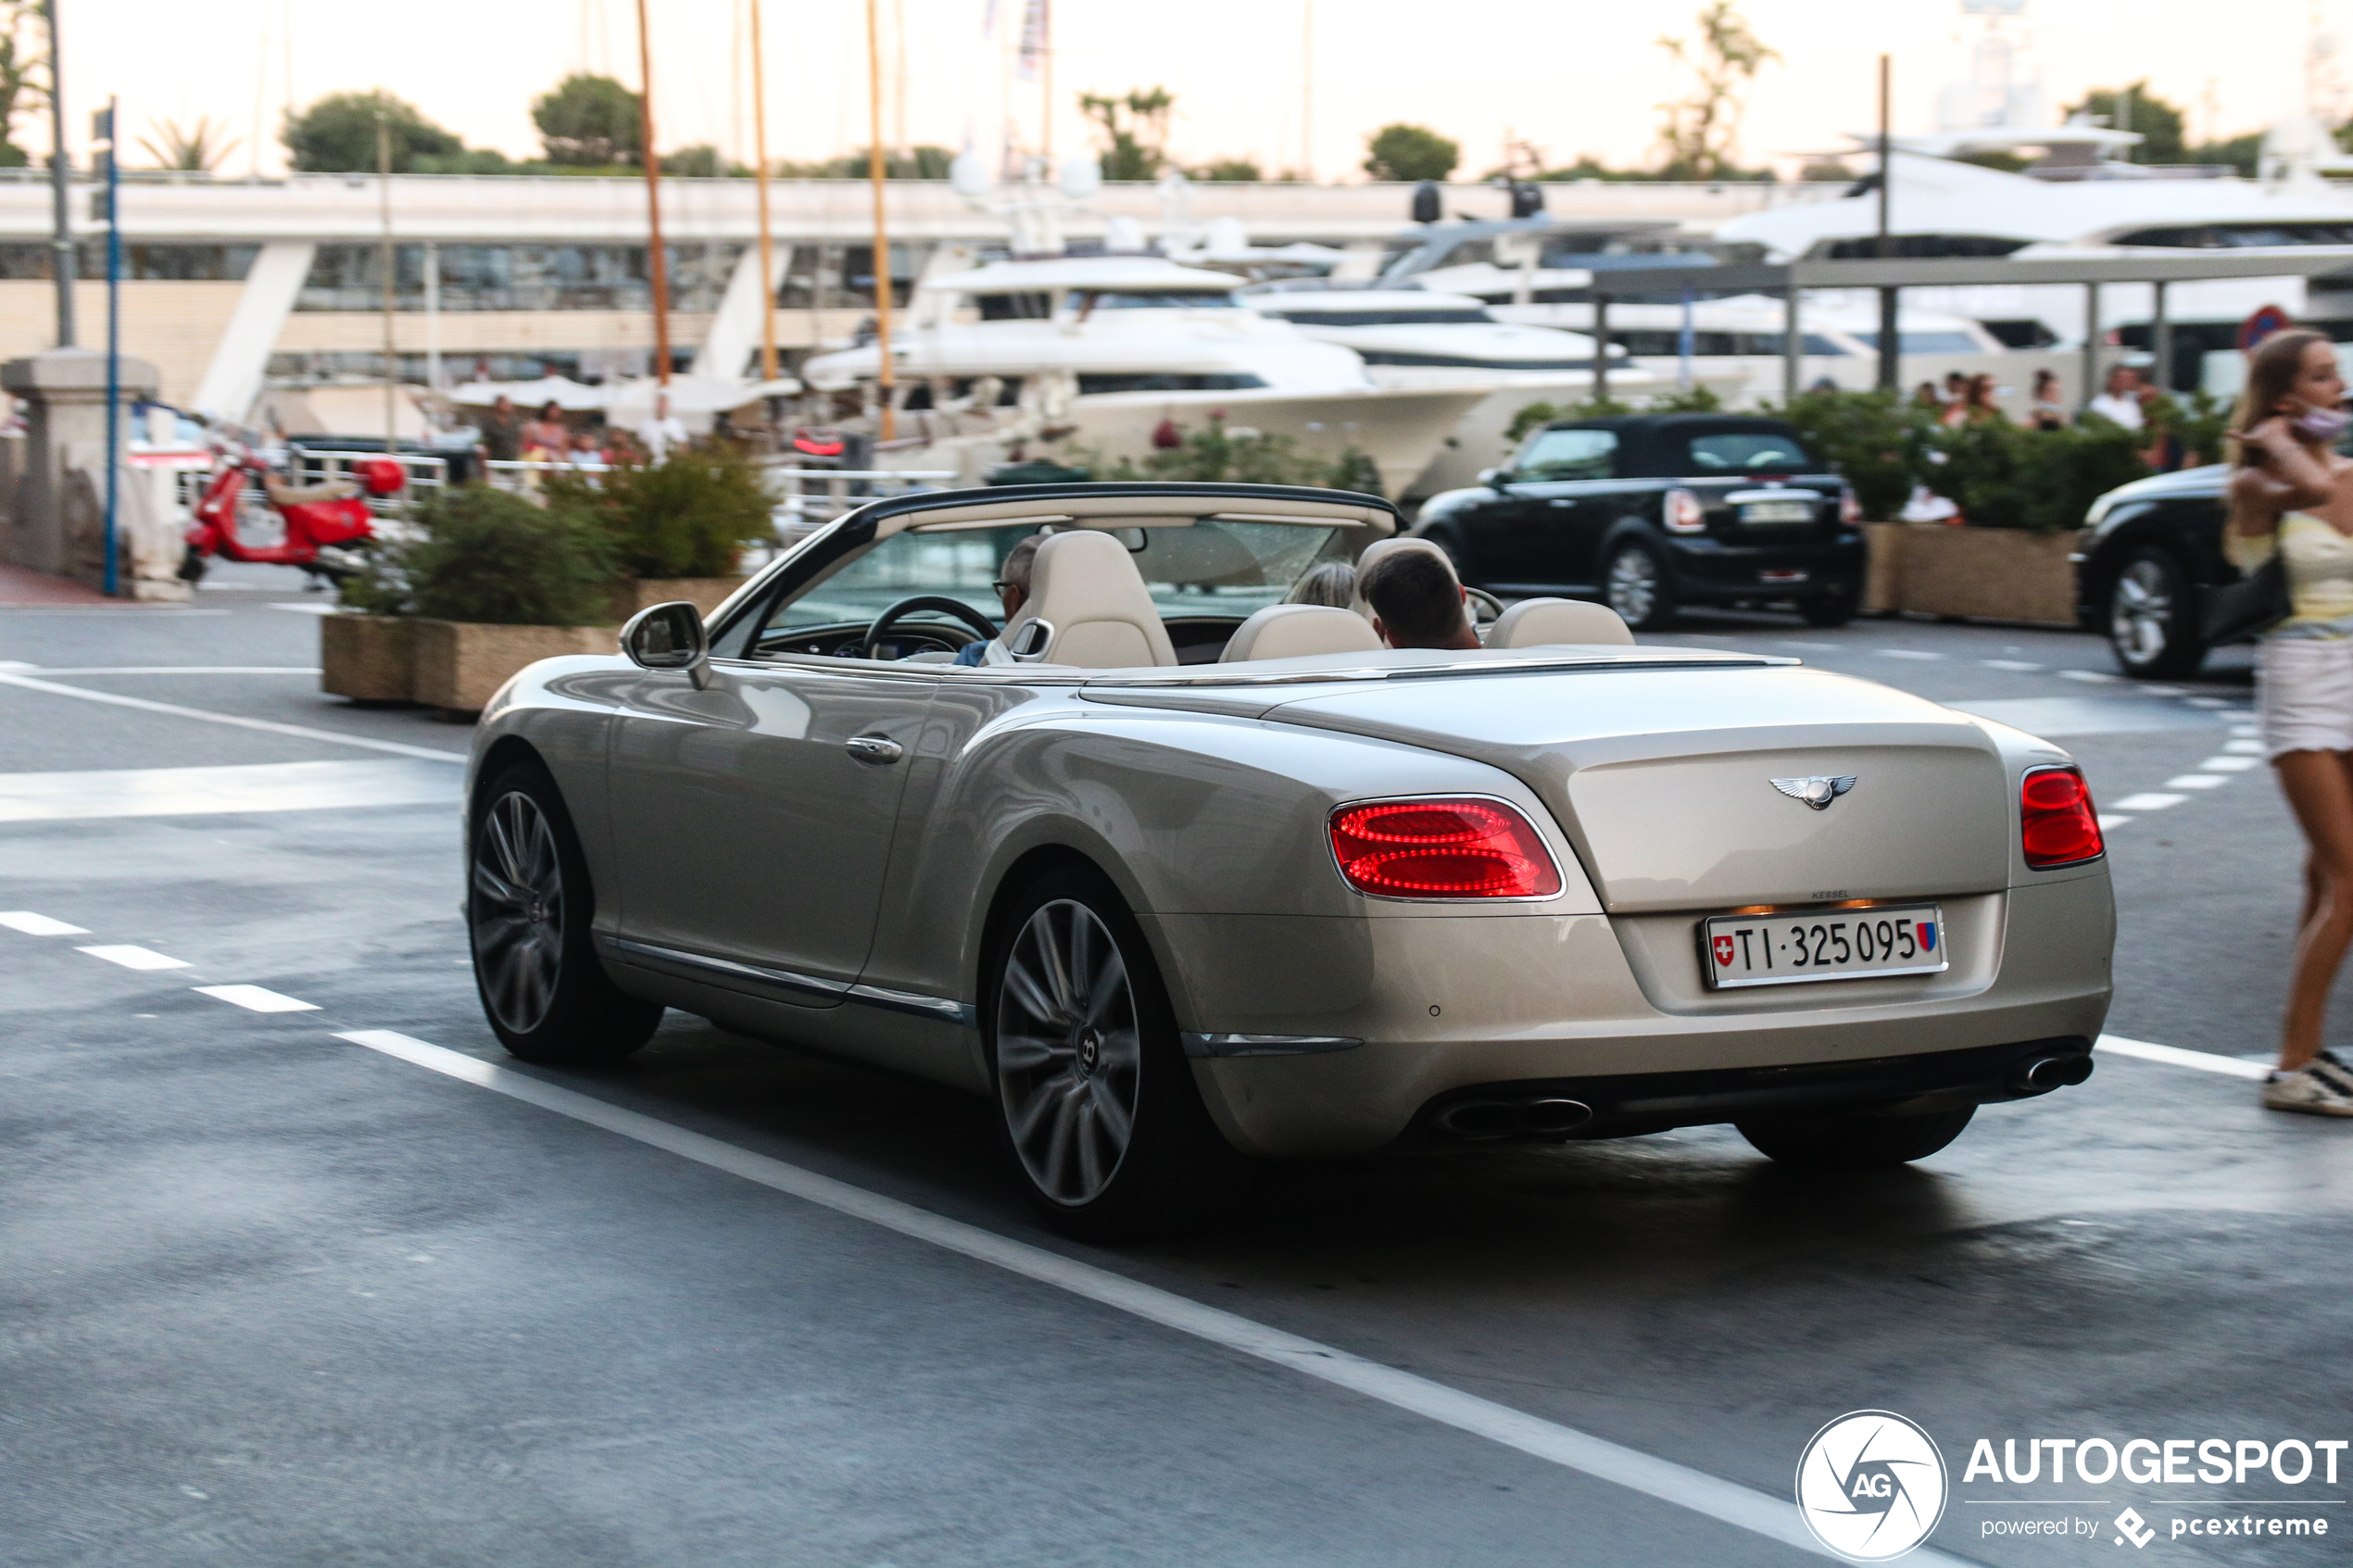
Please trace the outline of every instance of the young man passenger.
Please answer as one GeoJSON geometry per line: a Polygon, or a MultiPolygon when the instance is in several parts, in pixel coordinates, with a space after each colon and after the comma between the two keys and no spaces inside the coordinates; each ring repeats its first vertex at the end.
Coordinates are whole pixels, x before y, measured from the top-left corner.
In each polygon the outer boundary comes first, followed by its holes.
{"type": "Polygon", "coordinates": [[[1362,574],[1358,587],[1374,612],[1374,629],[1391,647],[1477,650],[1481,646],[1466,615],[1467,596],[1446,558],[1434,547],[1414,547],[1385,550],[1362,574]]]}
{"type": "MultiPolygon", "coordinates": [[[[1028,598],[1034,558],[1045,535],[1033,533],[1017,542],[1002,563],[998,580],[992,584],[1000,596],[1004,625],[1009,629],[1028,598]]],[[[988,640],[971,642],[959,651],[953,662],[958,666],[975,667],[982,665],[988,640]]]]}

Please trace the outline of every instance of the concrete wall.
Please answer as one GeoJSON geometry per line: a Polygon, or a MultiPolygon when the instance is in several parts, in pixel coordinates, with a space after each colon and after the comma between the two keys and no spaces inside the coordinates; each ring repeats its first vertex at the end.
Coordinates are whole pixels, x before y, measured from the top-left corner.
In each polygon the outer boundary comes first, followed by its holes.
{"type": "MultiPolygon", "coordinates": [[[[165,401],[182,405],[193,396],[244,290],[242,282],[131,282],[122,283],[123,352],[152,363],[161,378],[160,395],[165,401]]],[[[0,281],[0,359],[15,358],[55,345],[55,285],[47,281],[0,281]]],[[[103,282],[76,284],[76,326],[81,346],[103,349],[106,342],[106,287],[103,282]]]]}

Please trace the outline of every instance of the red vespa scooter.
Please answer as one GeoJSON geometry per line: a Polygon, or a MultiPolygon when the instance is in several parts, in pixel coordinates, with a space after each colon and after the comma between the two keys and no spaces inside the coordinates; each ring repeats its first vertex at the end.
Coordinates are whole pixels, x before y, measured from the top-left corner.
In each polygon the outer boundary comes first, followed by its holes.
{"type": "Polygon", "coordinates": [[[201,579],[212,556],[236,561],[293,565],[330,583],[347,573],[349,567],[321,557],[321,551],[361,543],[373,536],[373,517],[362,495],[382,497],[398,493],[406,484],[405,470],[390,458],[366,459],[353,465],[354,478],[299,487],[279,483],[265,461],[245,448],[224,449],[222,468],[208,480],[186,534],[187,550],[178,575],[192,583],[201,579]],[[283,519],[283,539],[278,544],[248,544],[239,537],[238,508],[249,475],[260,477],[271,509],[283,519]]]}

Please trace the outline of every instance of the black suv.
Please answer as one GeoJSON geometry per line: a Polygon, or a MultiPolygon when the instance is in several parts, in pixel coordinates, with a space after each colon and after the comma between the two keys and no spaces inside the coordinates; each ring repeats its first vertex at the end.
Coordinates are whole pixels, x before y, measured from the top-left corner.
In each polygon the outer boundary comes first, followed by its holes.
{"type": "Polygon", "coordinates": [[[2230,470],[2218,465],[2151,476],[2109,491],[2092,505],[2073,553],[2078,619],[2086,629],[2106,633],[2120,669],[2138,679],[2179,677],[2196,672],[2209,650],[2201,628],[2205,591],[2237,580],[2239,573],[2222,556],[2223,495],[2230,470]]]}
{"type": "Polygon", "coordinates": [[[1838,625],[1852,618],[1861,603],[1866,548],[1851,491],[1780,420],[1726,414],[1666,414],[1589,418],[1553,422],[1530,434],[1507,468],[1490,471],[1479,487],[1442,493],[1424,504],[1413,531],[1445,548],[1466,584],[1501,595],[1560,594],[1603,599],[1635,629],[1661,629],[1682,605],[1793,606],[1816,625],[1838,625]]]}

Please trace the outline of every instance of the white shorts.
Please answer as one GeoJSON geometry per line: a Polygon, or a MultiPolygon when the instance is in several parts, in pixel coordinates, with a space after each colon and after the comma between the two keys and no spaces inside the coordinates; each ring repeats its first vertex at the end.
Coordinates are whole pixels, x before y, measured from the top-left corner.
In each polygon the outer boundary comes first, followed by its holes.
{"type": "Polygon", "coordinates": [[[2271,759],[2299,749],[2353,752],[2353,638],[2266,638],[2258,646],[2257,706],[2262,741],[2271,759]]]}

